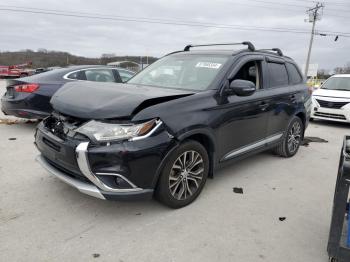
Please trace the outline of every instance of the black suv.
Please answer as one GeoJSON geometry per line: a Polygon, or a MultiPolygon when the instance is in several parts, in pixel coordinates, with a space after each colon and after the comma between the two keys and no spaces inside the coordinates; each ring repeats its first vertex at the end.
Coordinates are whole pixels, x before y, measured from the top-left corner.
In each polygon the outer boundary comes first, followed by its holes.
{"type": "Polygon", "coordinates": [[[242,42],[249,48],[233,52],[225,50],[191,50],[194,46],[189,45],[182,51],[172,53],[163,57],[139,73],[125,84],[77,82],[68,83],[53,96],[51,103],[54,109],[54,113],[38,125],[36,135],[36,145],[41,154],[37,159],[45,169],[83,193],[103,199],[129,199],[155,197],[168,206],[178,208],[191,203],[200,193],[208,177],[212,177],[215,169],[231,160],[236,160],[261,151],[272,149],[278,154],[284,157],[291,157],[297,152],[310,116],[311,98],[300,70],[292,59],[283,55],[280,49],[256,50],[250,42],[242,42]]]}

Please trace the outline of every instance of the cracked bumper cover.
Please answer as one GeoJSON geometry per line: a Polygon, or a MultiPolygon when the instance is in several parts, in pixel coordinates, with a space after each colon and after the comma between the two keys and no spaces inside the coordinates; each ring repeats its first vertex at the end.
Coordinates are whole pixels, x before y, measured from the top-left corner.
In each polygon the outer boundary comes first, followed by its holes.
{"type": "Polygon", "coordinates": [[[152,197],[161,164],[167,152],[172,146],[171,140],[166,133],[161,131],[152,137],[137,141],[126,141],[108,146],[104,145],[89,145],[89,141],[63,141],[55,137],[39,124],[35,137],[36,137],[35,143],[38,149],[41,153],[36,159],[46,171],[83,193],[100,199],[117,200],[124,200],[148,199],[152,197]],[[126,186],[119,188],[108,182],[116,178],[121,179],[126,186]],[[61,146],[60,150],[55,149],[52,145],[54,142],[56,146],[61,146]]]}

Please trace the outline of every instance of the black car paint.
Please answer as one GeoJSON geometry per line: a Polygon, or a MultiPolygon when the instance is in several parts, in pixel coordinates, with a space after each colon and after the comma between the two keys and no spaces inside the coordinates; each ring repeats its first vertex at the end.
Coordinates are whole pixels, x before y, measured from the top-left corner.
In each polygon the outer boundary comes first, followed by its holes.
{"type": "Polygon", "coordinates": [[[67,84],[61,89],[55,93],[51,100],[54,110],[64,114],[81,118],[92,119],[101,119],[129,117],[135,114],[148,104],[163,103],[170,100],[193,94],[193,92],[176,90],[169,90],[147,86],[139,86],[124,84],[86,82],[72,82],[67,84]],[[77,103],[77,99],[82,95],[80,94],[84,94],[84,103],[77,103]]]}
{"type": "MultiPolygon", "coordinates": [[[[58,69],[26,77],[15,79],[11,79],[7,80],[7,91],[1,99],[1,108],[4,113],[8,115],[12,115],[25,118],[34,119],[38,118],[40,119],[49,116],[53,109],[50,103],[50,101],[54,93],[58,91],[65,83],[76,82],[76,80],[64,78],[64,76],[76,71],[87,69],[102,69],[106,68],[111,69],[116,69],[115,67],[101,66],[91,65],[93,66],[74,66],[66,68],[58,69]],[[23,93],[14,91],[14,85],[31,83],[40,84],[39,89],[32,93],[23,93]]],[[[113,70],[114,77],[117,82],[122,82],[120,76],[116,71],[118,70],[113,70]]]]}
{"type": "MultiPolygon", "coordinates": [[[[96,103],[88,99],[89,110],[85,104],[85,100],[79,104],[79,93],[77,88],[64,87],[52,100],[54,108],[60,113],[82,118],[101,119],[119,119],[126,116],[134,123],[158,117],[164,123],[161,129],[147,139],[136,141],[123,141],[109,144],[96,144],[92,141],[89,150],[89,158],[91,169],[95,172],[120,172],[138,186],[151,191],[155,188],[157,181],[168,155],[185,139],[191,138],[201,142],[207,148],[211,161],[211,175],[213,170],[230,162],[223,158],[230,152],[265,138],[285,131],[291,117],[298,115],[307,126],[310,113],[305,104],[310,98],[304,81],[297,85],[289,85],[285,87],[269,88],[270,83],[267,77],[262,78],[263,88],[250,96],[246,97],[224,94],[229,81],[242,64],[255,59],[262,61],[262,68],[263,76],[267,76],[266,56],[280,58],[270,53],[258,52],[243,52],[233,55],[207,91],[197,92],[159,89],[152,87],[125,86],[129,91],[123,90],[124,98],[128,103],[111,103],[107,100],[114,101],[118,96],[119,88],[115,88],[113,98],[106,85],[107,97],[103,96],[98,98],[96,103]],[[150,103],[145,107],[135,111],[143,99],[150,100],[161,97],[176,96],[161,102],[150,103]],[[106,99],[105,103],[106,107],[101,106],[101,98],[106,99]],[[137,94],[139,90],[147,91],[152,93],[137,94]]],[[[51,141],[64,150],[60,152],[42,142],[43,136],[50,140],[49,131],[42,122],[38,127],[36,138],[36,143],[39,149],[44,156],[61,165],[62,169],[76,170],[77,164],[73,162],[74,167],[70,167],[63,162],[59,162],[59,158],[66,159],[64,141],[51,141]]],[[[273,141],[238,156],[231,160],[240,159],[254,153],[268,149],[276,145],[280,141],[273,141]]],[[[97,95],[95,89],[91,89],[91,94],[84,93],[87,97],[97,95]]],[[[294,63],[290,58],[282,59],[294,63]]],[[[104,195],[108,198],[115,198],[108,194],[104,195]]],[[[150,196],[149,191],[144,194],[150,196]]]]}

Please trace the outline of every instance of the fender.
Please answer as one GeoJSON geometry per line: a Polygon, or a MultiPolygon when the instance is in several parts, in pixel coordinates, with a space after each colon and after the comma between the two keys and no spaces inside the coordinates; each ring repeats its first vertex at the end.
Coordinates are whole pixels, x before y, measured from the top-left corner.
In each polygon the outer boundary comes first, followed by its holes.
{"type": "Polygon", "coordinates": [[[206,128],[196,128],[184,133],[180,135],[174,137],[175,146],[174,144],[168,151],[162,160],[156,172],[154,179],[152,183],[153,188],[156,188],[158,181],[160,175],[166,162],[173,151],[177,149],[181,143],[181,142],[194,135],[203,135],[207,137],[208,138],[212,148],[212,152],[208,152],[210,161],[210,164],[209,177],[213,178],[214,171],[217,165],[217,163],[215,153],[215,137],[213,133],[206,128]]]}
{"type": "Polygon", "coordinates": [[[216,139],[213,131],[207,128],[195,128],[191,130],[181,134],[177,136],[177,138],[180,142],[194,135],[203,135],[207,138],[208,138],[211,149],[212,150],[208,150],[208,153],[210,162],[209,177],[212,178],[214,177],[214,171],[216,168],[218,164],[218,159],[216,159],[216,139]]]}
{"type": "Polygon", "coordinates": [[[175,143],[168,151],[162,160],[158,168],[157,169],[156,173],[152,182],[152,188],[156,189],[157,185],[159,178],[160,175],[166,162],[167,161],[170,154],[179,147],[180,143],[178,140],[174,139],[175,143]]]}

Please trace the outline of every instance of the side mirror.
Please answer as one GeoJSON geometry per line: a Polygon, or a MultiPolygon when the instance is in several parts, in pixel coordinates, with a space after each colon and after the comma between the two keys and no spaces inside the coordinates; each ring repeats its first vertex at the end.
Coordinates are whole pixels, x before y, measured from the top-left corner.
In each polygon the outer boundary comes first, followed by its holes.
{"type": "Polygon", "coordinates": [[[256,87],[254,83],[250,81],[237,79],[230,83],[229,90],[228,94],[235,94],[239,96],[249,96],[253,94],[256,90],[256,87]]]}

